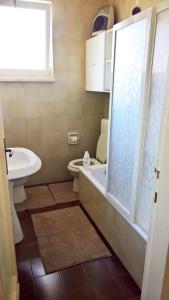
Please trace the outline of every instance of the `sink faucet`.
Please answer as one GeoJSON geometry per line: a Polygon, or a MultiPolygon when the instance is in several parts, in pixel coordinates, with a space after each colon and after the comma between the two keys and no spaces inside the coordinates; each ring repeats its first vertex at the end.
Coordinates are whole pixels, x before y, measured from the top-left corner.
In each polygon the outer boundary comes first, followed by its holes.
{"type": "Polygon", "coordinates": [[[5,149],[6,153],[9,153],[9,157],[12,157],[14,152],[14,150],[9,148],[7,148],[5,149]]]}

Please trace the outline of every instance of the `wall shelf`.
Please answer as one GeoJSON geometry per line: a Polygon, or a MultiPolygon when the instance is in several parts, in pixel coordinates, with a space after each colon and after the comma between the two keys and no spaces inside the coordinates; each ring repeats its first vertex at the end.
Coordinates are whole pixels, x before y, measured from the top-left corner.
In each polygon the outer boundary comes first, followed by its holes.
{"type": "Polygon", "coordinates": [[[111,88],[112,76],[112,70],[111,66],[112,62],[112,39],[113,29],[104,32],[86,41],[86,90],[88,91],[101,92],[106,92],[106,93],[110,92],[111,88]]]}

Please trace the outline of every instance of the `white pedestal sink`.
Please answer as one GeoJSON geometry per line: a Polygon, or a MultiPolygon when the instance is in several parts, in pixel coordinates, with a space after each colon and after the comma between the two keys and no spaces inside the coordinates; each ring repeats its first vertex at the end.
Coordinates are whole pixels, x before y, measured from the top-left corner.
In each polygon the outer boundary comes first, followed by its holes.
{"type": "Polygon", "coordinates": [[[8,179],[14,183],[13,191],[13,195],[14,203],[23,202],[26,198],[25,190],[24,189],[24,185],[26,182],[28,178],[28,176],[32,175],[38,171],[41,167],[41,161],[37,155],[31,151],[25,148],[9,148],[12,149],[13,153],[11,157],[9,156],[11,155],[7,154],[8,174],[8,179]]]}
{"type": "Polygon", "coordinates": [[[14,203],[22,202],[26,199],[25,188],[24,190],[24,185],[27,180],[29,176],[37,172],[41,167],[41,161],[38,156],[31,151],[27,149],[23,148],[9,148],[12,149],[12,156],[8,155],[7,153],[8,175],[10,195],[11,207],[13,223],[14,240],[16,244],[17,243],[20,242],[23,238],[23,233],[15,210],[14,203]]]}
{"type": "Polygon", "coordinates": [[[9,181],[9,193],[10,197],[11,211],[12,220],[13,230],[14,241],[15,243],[16,244],[22,241],[24,236],[23,235],[23,231],[22,231],[20,223],[15,209],[13,198],[13,182],[9,181]]]}

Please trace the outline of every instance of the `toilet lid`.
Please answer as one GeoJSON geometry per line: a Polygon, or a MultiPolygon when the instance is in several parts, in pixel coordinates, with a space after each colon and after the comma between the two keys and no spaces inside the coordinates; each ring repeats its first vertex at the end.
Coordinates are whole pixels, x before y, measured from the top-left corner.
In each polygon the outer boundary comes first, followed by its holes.
{"type": "MultiPolygon", "coordinates": [[[[70,161],[68,165],[68,168],[73,169],[77,171],[78,171],[81,166],[83,166],[83,159],[79,159],[71,161],[70,161]]],[[[96,165],[100,163],[95,159],[92,158],[90,161],[90,165],[96,165]]]]}
{"type": "Polygon", "coordinates": [[[107,149],[108,133],[108,120],[106,119],[102,119],[101,124],[101,132],[98,142],[97,146],[96,155],[97,160],[104,164],[105,162],[106,164],[107,156],[107,149]]]}

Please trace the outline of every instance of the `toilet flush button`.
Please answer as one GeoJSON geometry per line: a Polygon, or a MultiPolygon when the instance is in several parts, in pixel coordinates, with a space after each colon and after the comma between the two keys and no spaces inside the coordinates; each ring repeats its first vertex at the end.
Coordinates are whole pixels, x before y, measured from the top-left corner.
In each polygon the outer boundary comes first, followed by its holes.
{"type": "Polygon", "coordinates": [[[74,145],[79,144],[80,137],[79,132],[68,132],[68,144],[70,144],[74,145]]]}

